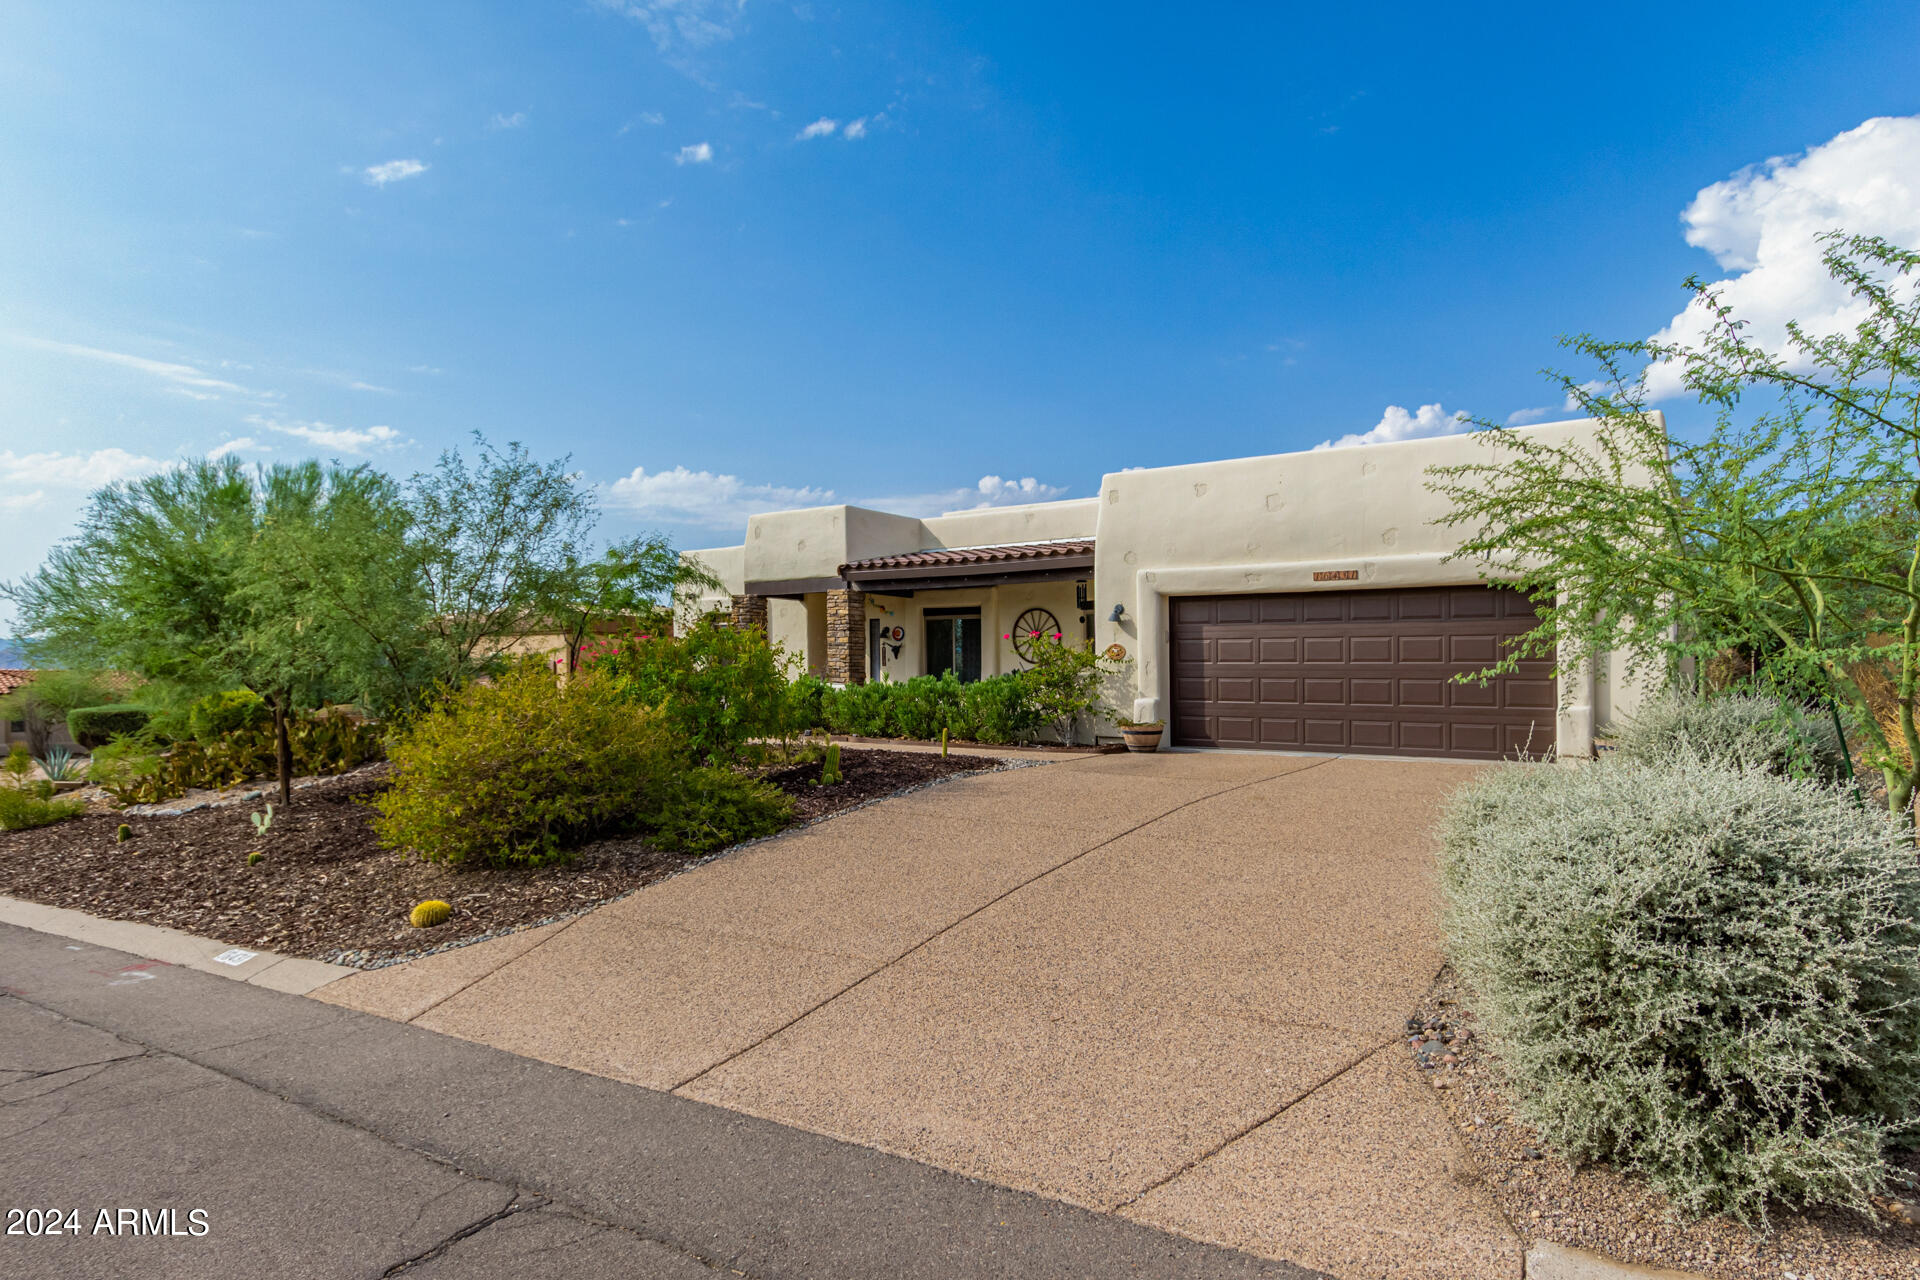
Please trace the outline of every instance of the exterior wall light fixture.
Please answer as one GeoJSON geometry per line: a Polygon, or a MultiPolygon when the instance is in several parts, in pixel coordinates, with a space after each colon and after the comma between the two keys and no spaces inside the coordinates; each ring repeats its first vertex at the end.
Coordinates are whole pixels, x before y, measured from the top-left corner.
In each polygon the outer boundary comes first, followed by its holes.
{"type": "Polygon", "coordinates": [[[1116,603],[1108,617],[1108,621],[1114,623],[1118,623],[1122,621],[1125,613],[1125,608],[1123,603],[1116,603]]]}

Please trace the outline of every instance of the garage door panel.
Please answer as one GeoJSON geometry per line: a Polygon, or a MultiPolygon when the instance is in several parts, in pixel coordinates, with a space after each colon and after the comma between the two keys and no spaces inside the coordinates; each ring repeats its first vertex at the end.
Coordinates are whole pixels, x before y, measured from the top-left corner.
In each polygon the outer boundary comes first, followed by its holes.
{"type": "Polygon", "coordinates": [[[1528,678],[1523,675],[1517,674],[1502,681],[1505,695],[1505,705],[1510,708],[1539,709],[1553,709],[1556,704],[1555,688],[1552,678],[1528,678]]]}
{"type": "Polygon", "coordinates": [[[1284,705],[1295,704],[1300,701],[1300,683],[1298,679],[1287,677],[1279,678],[1263,677],[1260,682],[1260,700],[1263,705],[1284,705]]]}
{"type": "Polygon", "coordinates": [[[1306,719],[1302,721],[1303,735],[1303,745],[1310,747],[1331,748],[1347,746],[1347,721],[1343,719],[1306,719]]]}
{"type": "Polygon", "coordinates": [[[1287,663],[1296,663],[1300,661],[1300,638],[1293,636],[1261,636],[1259,640],[1258,652],[1259,660],[1264,664],[1287,663]]]}
{"type": "Polygon", "coordinates": [[[1446,705],[1445,695],[1446,687],[1444,680],[1429,678],[1402,678],[1399,682],[1398,702],[1401,706],[1438,708],[1446,705]]]}
{"type": "Polygon", "coordinates": [[[1254,702],[1257,679],[1253,677],[1231,677],[1223,675],[1216,680],[1213,696],[1213,701],[1224,704],[1250,704],[1254,702]]]}
{"type": "Polygon", "coordinates": [[[1346,681],[1335,678],[1308,678],[1303,681],[1304,701],[1309,704],[1326,706],[1331,705],[1345,705],[1348,701],[1346,681]]]}
{"type": "Polygon", "coordinates": [[[1496,683],[1450,683],[1448,687],[1451,694],[1451,706],[1463,708],[1494,708],[1499,705],[1500,689],[1496,683]]]}
{"type": "Polygon", "coordinates": [[[1274,748],[1288,748],[1301,746],[1301,722],[1298,718],[1263,716],[1259,722],[1259,745],[1274,748]]]}
{"type": "Polygon", "coordinates": [[[1538,755],[1552,744],[1557,697],[1550,662],[1529,660],[1485,685],[1454,679],[1498,662],[1511,640],[1536,624],[1532,606],[1516,592],[1479,586],[1181,599],[1170,602],[1174,742],[1194,745],[1498,758],[1522,750],[1538,755]]]}
{"type": "Polygon", "coordinates": [[[1349,658],[1352,663],[1389,663],[1393,661],[1394,642],[1391,636],[1352,636],[1349,641],[1349,658]]]}
{"type": "Polygon", "coordinates": [[[1213,660],[1223,664],[1249,664],[1255,661],[1257,651],[1256,638],[1251,636],[1222,636],[1212,642],[1213,660]]]}
{"type": "Polygon", "coordinates": [[[1395,682],[1390,678],[1356,678],[1350,681],[1350,700],[1353,705],[1372,707],[1390,707],[1395,705],[1395,682]]]}
{"type": "Polygon", "coordinates": [[[1442,722],[1404,721],[1399,726],[1400,733],[1399,746],[1403,751],[1412,754],[1441,754],[1447,750],[1446,727],[1442,722]]]}
{"type": "Polygon", "coordinates": [[[1308,663],[1337,664],[1344,664],[1347,660],[1346,638],[1342,636],[1310,636],[1305,638],[1303,646],[1304,661],[1308,663]]]}
{"type": "Polygon", "coordinates": [[[1448,636],[1449,661],[1457,664],[1481,667],[1489,666],[1496,662],[1500,656],[1498,638],[1492,635],[1454,633],[1448,636]]]}
{"type": "Polygon", "coordinates": [[[1389,720],[1365,720],[1357,719],[1350,722],[1349,737],[1350,745],[1357,748],[1369,748],[1379,750],[1391,750],[1398,746],[1395,721],[1389,720]]]}

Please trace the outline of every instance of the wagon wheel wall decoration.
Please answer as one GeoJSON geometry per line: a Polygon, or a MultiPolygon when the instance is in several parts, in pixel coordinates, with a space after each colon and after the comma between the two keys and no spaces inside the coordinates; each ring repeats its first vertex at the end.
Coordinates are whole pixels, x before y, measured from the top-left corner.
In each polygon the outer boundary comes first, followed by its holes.
{"type": "Polygon", "coordinates": [[[1055,615],[1045,608],[1034,607],[1025,611],[1018,616],[1009,635],[1015,652],[1022,660],[1032,664],[1035,660],[1039,645],[1043,642],[1051,643],[1062,634],[1060,624],[1055,615]]]}

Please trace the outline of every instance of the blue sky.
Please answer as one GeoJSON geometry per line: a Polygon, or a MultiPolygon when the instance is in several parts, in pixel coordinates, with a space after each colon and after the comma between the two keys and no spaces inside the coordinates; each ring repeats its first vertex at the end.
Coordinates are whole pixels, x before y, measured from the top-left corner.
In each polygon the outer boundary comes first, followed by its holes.
{"type": "Polygon", "coordinates": [[[1535,420],[1559,411],[1537,370],[1558,361],[1556,334],[1685,332],[1680,282],[1695,271],[1729,278],[1763,323],[1838,309],[1807,276],[1801,241],[1838,220],[1920,245],[1920,10],[1911,4],[1700,6],[1513,6],[1464,17],[1443,7],[781,4],[706,0],[675,3],[139,5],[14,2],[0,14],[0,579],[26,572],[70,525],[89,484],[221,448],[263,461],[318,454],[412,473],[473,429],[573,459],[603,491],[608,535],[659,527],[690,547],[736,539],[746,510],[842,499],[924,510],[1094,491],[1103,471],[1453,429],[1457,412],[1535,420]]]}

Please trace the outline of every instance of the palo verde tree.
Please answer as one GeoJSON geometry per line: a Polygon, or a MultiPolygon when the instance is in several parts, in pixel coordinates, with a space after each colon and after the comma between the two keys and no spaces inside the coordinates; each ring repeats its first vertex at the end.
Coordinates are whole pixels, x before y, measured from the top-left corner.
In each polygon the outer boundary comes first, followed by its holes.
{"type": "Polygon", "coordinates": [[[671,628],[674,603],[684,592],[701,587],[720,588],[719,580],[699,565],[683,560],[667,538],[653,533],[611,545],[598,559],[584,559],[570,552],[546,577],[539,592],[538,610],[564,642],[566,671],[578,670],[582,647],[601,623],[618,623],[623,631],[662,634],[671,628]]]}
{"type": "Polygon", "coordinates": [[[505,637],[541,625],[540,608],[556,594],[556,582],[584,562],[586,541],[598,519],[597,505],[577,474],[568,470],[569,458],[541,463],[516,441],[499,451],[476,431],[476,459],[471,463],[456,450],[443,452],[433,472],[414,475],[409,494],[416,561],[430,600],[431,624],[439,636],[447,676],[457,680],[484,666],[505,637]]]}
{"type": "Polygon", "coordinates": [[[307,463],[252,470],[232,459],[191,461],[146,479],[110,485],[92,495],[78,534],[55,548],[39,571],[0,590],[15,605],[34,651],[70,667],[132,672],[187,696],[240,687],[259,693],[274,714],[281,803],[291,800],[287,719],[300,710],[334,700],[378,698],[416,669],[426,627],[426,595],[419,585],[407,537],[409,517],[391,480],[369,470],[307,463]]]}
{"type": "Polygon", "coordinates": [[[1595,440],[1568,443],[1479,423],[1487,459],[1434,470],[1430,485],[1453,503],[1444,523],[1467,529],[1457,555],[1486,564],[1488,577],[1518,585],[1535,601],[1540,621],[1491,671],[1509,669],[1523,657],[1552,656],[1564,673],[1607,652],[1628,654],[1630,667],[1656,663],[1668,677],[1734,647],[1749,653],[1768,679],[1789,692],[1851,708],[1896,813],[1909,814],[1920,777],[1915,705],[1920,686],[1920,255],[1873,237],[1826,235],[1825,269],[1853,295],[1853,328],[1822,336],[1790,323],[1783,350],[1767,350],[1708,284],[1688,281],[1712,327],[1697,345],[1571,339],[1567,345],[1598,362],[1600,380],[1559,379],[1570,400],[1601,425],[1595,440]],[[1697,441],[1674,434],[1647,402],[1645,369],[1670,361],[1713,416],[1713,428],[1697,441]]]}

